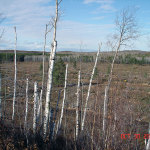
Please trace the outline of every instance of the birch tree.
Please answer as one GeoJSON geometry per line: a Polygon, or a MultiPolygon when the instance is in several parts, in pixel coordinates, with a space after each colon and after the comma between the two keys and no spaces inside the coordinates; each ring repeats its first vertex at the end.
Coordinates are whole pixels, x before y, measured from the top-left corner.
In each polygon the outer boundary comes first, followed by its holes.
{"type": "Polygon", "coordinates": [[[37,123],[37,113],[38,99],[38,95],[37,86],[37,82],[34,82],[34,109],[33,122],[33,133],[35,134],[36,133],[37,123]]]}
{"type": "Polygon", "coordinates": [[[49,31],[48,30],[48,25],[46,24],[45,32],[44,37],[44,41],[43,54],[43,67],[42,80],[42,86],[40,96],[40,109],[39,107],[40,111],[41,112],[39,112],[41,116],[41,124],[42,122],[42,102],[43,92],[45,77],[45,54],[46,44],[47,36],[48,32],[51,32],[49,31]]]}
{"type": "Polygon", "coordinates": [[[16,27],[14,27],[15,35],[15,43],[14,56],[14,67],[15,65],[14,71],[15,69],[14,74],[14,88],[13,101],[13,107],[12,120],[14,120],[15,108],[16,94],[16,82],[17,78],[16,80],[17,76],[17,72],[16,59],[16,54],[17,42],[17,38],[16,27]]]}
{"type": "Polygon", "coordinates": [[[82,122],[81,127],[82,132],[84,128],[84,126],[85,120],[87,108],[87,106],[90,94],[91,87],[93,78],[95,71],[95,70],[97,63],[100,51],[101,46],[99,44],[99,47],[96,58],[95,62],[91,76],[88,89],[86,100],[84,110],[82,122]]]}
{"type": "Polygon", "coordinates": [[[78,138],[79,130],[79,102],[80,94],[79,96],[80,88],[80,72],[79,70],[78,79],[77,92],[77,97],[76,110],[76,140],[78,138]]]}
{"type": "Polygon", "coordinates": [[[106,124],[107,120],[108,109],[109,97],[108,98],[110,87],[112,80],[114,65],[116,59],[118,55],[119,49],[120,51],[121,46],[126,46],[127,44],[127,42],[131,41],[131,40],[136,38],[138,34],[137,33],[137,25],[136,23],[134,14],[128,9],[123,9],[117,17],[115,22],[116,26],[116,31],[118,32],[114,35],[115,43],[113,40],[114,46],[113,44],[109,42],[113,51],[115,51],[115,52],[112,63],[111,64],[111,68],[110,73],[108,79],[107,85],[105,87],[104,103],[103,114],[103,133],[105,139],[106,124]]]}
{"type": "Polygon", "coordinates": [[[68,69],[68,65],[67,63],[66,68],[65,79],[64,92],[62,105],[61,110],[61,115],[59,120],[58,123],[57,127],[58,127],[56,132],[56,136],[58,131],[61,127],[62,119],[63,119],[64,107],[66,96],[67,80],[67,73],[68,69]]]}
{"type": "Polygon", "coordinates": [[[28,109],[28,88],[29,82],[27,77],[26,84],[26,102],[25,115],[25,119],[24,128],[27,129],[27,123],[28,109]]]}
{"type": "Polygon", "coordinates": [[[54,20],[52,21],[54,22],[53,25],[54,30],[53,37],[53,42],[51,48],[51,52],[49,60],[48,78],[47,83],[46,99],[45,107],[44,120],[44,126],[43,130],[44,130],[43,132],[45,136],[47,133],[48,118],[49,114],[50,106],[51,96],[52,86],[53,72],[55,57],[57,47],[56,34],[57,29],[58,15],[58,8],[62,0],[58,1],[59,0],[56,0],[56,15],[54,20]]]}

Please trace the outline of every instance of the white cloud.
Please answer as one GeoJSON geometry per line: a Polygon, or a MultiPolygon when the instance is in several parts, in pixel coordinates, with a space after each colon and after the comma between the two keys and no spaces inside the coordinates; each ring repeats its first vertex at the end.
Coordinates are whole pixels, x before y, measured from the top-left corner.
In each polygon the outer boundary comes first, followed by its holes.
{"type": "Polygon", "coordinates": [[[114,0],[84,0],[83,3],[86,4],[95,3],[99,4],[98,9],[95,10],[97,11],[94,11],[94,13],[98,13],[99,11],[108,12],[116,11],[116,10],[113,6],[114,0]]]}
{"type": "MultiPolygon", "coordinates": [[[[67,48],[71,48],[78,49],[80,46],[82,40],[83,43],[87,49],[97,49],[98,44],[99,42],[103,42],[105,41],[105,37],[113,30],[114,26],[113,24],[105,24],[101,25],[95,24],[89,24],[71,21],[60,21],[58,25],[57,39],[58,41],[58,49],[67,48]]],[[[17,49],[28,50],[42,50],[43,47],[44,35],[43,29],[42,32],[41,37],[40,34],[37,30],[38,33],[35,33],[29,30],[28,33],[25,34],[23,30],[17,30],[18,36],[18,38],[17,49]],[[35,35],[30,35],[30,31],[31,33],[32,34],[34,33],[35,35]],[[29,39],[27,38],[30,37],[29,39]]],[[[0,49],[13,49],[14,47],[14,31],[12,27],[7,27],[7,35],[6,33],[2,41],[0,43],[0,49]],[[8,34],[10,34],[10,39],[8,39],[8,34]]],[[[47,50],[51,49],[50,48],[51,43],[50,43],[52,35],[53,34],[49,34],[47,38],[47,50]]],[[[38,29],[33,29],[36,30],[38,29]]]]}
{"type": "Polygon", "coordinates": [[[102,24],[104,25],[98,24],[87,24],[78,22],[68,21],[63,21],[59,23],[61,25],[58,29],[58,41],[60,45],[59,47],[60,47],[79,48],[80,46],[81,41],[85,44],[83,45],[87,45],[87,49],[97,49],[97,46],[99,42],[103,42],[105,41],[105,37],[113,30],[114,26],[113,24],[102,24]]]}
{"type": "Polygon", "coordinates": [[[112,3],[114,1],[112,0],[84,0],[85,5],[86,4],[91,3],[112,3]]]}
{"type": "Polygon", "coordinates": [[[94,17],[91,19],[96,20],[101,20],[105,18],[104,16],[97,16],[99,17],[94,17]]]}
{"type": "MultiPolygon", "coordinates": [[[[6,17],[5,21],[1,24],[1,28],[3,28],[5,29],[5,33],[3,38],[4,40],[0,42],[0,50],[3,46],[1,45],[5,45],[5,46],[10,49],[10,47],[13,48],[10,42],[13,43],[14,41],[14,31],[13,26],[16,26],[17,28],[18,40],[18,49],[21,45],[25,44],[24,41],[29,40],[27,41],[31,40],[33,42],[38,42],[43,41],[44,32],[45,28],[45,24],[47,24],[49,22],[50,18],[50,16],[54,15],[55,10],[54,12],[55,6],[54,7],[51,3],[51,0],[1,0],[0,11],[6,17]]],[[[34,44],[35,47],[40,47],[36,44],[34,44]]],[[[27,45],[26,45],[27,47],[29,46],[27,45]]]]}
{"type": "MultiPolygon", "coordinates": [[[[2,2],[0,6],[0,10],[5,14],[7,18],[3,24],[1,26],[5,29],[5,33],[3,39],[4,40],[0,42],[0,49],[13,49],[14,47],[14,31],[13,26],[17,26],[17,34],[18,38],[17,45],[17,49],[34,50],[42,50],[43,46],[45,26],[45,24],[49,21],[50,15],[53,15],[54,9],[55,7],[49,3],[51,0],[16,0],[2,0],[2,2]]],[[[88,24],[84,23],[69,21],[60,21],[58,27],[58,33],[57,37],[58,41],[58,48],[78,48],[82,40],[85,45],[87,45],[88,50],[89,49],[97,48],[98,41],[99,42],[103,40],[104,40],[105,35],[109,33],[109,30],[111,30],[113,25],[109,24],[103,25],[88,24]]],[[[50,43],[52,35],[51,33],[47,38],[47,45],[50,50],[50,43]]],[[[103,17],[101,18],[94,18],[97,19],[102,19],[103,17]]]]}

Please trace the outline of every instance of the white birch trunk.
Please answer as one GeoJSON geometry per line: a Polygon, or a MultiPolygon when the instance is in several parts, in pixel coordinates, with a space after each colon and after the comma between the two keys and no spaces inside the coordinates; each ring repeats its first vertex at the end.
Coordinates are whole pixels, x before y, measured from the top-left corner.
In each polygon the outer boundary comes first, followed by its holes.
{"type": "MultiPolygon", "coordinates": [[[[146,141],[146,150],[150,150],[150,140],[149,138],[147,143],[146,141]]],[[[150,134],[150,122],[149,124],[149,136],[150,134]]]]}
{"type": "Polygon", "coordinates": [[[14,63],[15,67],[14,78],[14,89],[13,102],[13,107],[12,120],[14,120],[15,108],[16,94],[16,82],[17,74],[16,76],[17,72],[16,61],[16,52],[17,42],[17,38],[16,27],[14,27],[15,33],[15,43],[14,56],[15,54],[14,63]]]}
{"type": "MultiPolygon", "coordinates": [[[[42,100],[41,96],[42,96],[40,92],[40,100],[38,94],[37,96],[37,122],[40,126],[40,122],[41,112],[42,104],[42,100]]],[[[42,90],[41,91],[42,93],[42,90]]],[[[41,121],[41,123],[42,123],[42,122],[41,121]]]]}
{"type": "Polygon", "coordinates": [[[42,124],[43,119],[42,115],[43,113],[42,110],[43,112],[42,108],[43,104],[42,106],[42,99],[43,89],[41,89],[40,98],[39,102],[40,104],[39,103],[38,114],[38,119],[41,123],[42,124]]]}
{"type": "Polygon", "coordinates": [[[76,111],[76,140],[78,138],[79,130],[79,99],[80,93],[79,95],[80,89],[80,70],[78,76],[78,80],[77,93],[77,98],[76,111]]]}
{"type": "Polygon", "coordinates": [[[106,86],[105,89],[104,103],[104,107],[103,110],[104,108],[103,113],[103,134],[105,135],[106,122],[107,110],[108,96],[107,92],[108,94],[108,86],[106,86]]]}
{"type": "Polygon", "coordinates": [[[47,30],[47,25],[46,23],[45,35],[44,42],[43,55],[43,68],[42,81],[42,86],[40,96],[40,112],[39,112],[41,116],[41,118],[39,118],[41,121],[41,125],[42,123],[42,104],[43,90],[44,86],[45,72],[45,52],[46,44],[47,30]]]}
{"type": "Polygon", "coordinates": [[[45,136],[47,133],[48,119],[50,107],[51,95],[52,86],[53,72],[55,55],[57,47],[56,34],[57,23],[58,17],[58,1],[56,0],[56,15],[54,23],[54,37],[52,46],[51,51],[49,62],[48,77],[47,84],[46,99],[45,107],[44,120],[44,126],[43,130],[44,130],[43,132],[45,136]]]}
{"type": "Polygon", "coordinates": [[[37,86],[37,82],[35,82],[34,85],[34,110],[33,123],[33,133],[35,134],[36,133],[37,123],[37,107],[38,103],[37,105],[38,101],[38,97],[37,86]]]}
{"type": "Polygon", "coordinates": [[[91,78],[89,84],[88,93],[87,94],[85,106],[83,116],[82,122],[81,129],[83,132],[85,120],[87,108],[87,106],[90,94],[91,86],[94,74],[97,63],[98,58],[100,51],[100,45],[99,47],[96,58],[94,67],[93,68],[92,75],[91,73],[91,78]]]}
{"type": "Polygon", "coordinates": [[[110,86],[112,79],[114,65],[118,52],[120,48],[120,45],[122,37],[120,37],[120,38],[117,49],[116,50],[113,60],[111,65],[111,69],[110,74],[108,79],[108,83],[105,88],[104,102],[103,115],[103,135],[105,139],[106,122],[107,120],[107,111],[108,101],[109,101],[108,97],[110,86]]]}
{"type": "Polygon", "coordinates": [[[0,120],[2,117],[2,105],[1,92],[1,72],[0,74],[0,120]]]}
{"type": "Polygon", "coordinates": [[[25,119],[24,128],[27,129],[27,123],[28,109],[28,86],[29,82],[27,77],[26,84],[26,104],[25,115],[25,119]]]}
{"type": "Polygon", "coordinates": [[[63,117],[64,107],[66,96],[67,80],[67,75],[68,67],[68,63],[66,66],[65,80],[64,91],[63,102],[62,103],[61,114],[60,118],[58,122],[58,127],[56,132],[56,136],[58,131],[61,127],[61,125],[63,117]]]}

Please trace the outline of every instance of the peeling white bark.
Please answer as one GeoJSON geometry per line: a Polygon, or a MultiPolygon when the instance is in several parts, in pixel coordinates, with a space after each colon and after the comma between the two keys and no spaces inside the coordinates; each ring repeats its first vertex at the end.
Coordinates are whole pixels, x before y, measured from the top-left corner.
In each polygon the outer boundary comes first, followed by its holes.
{"type": "Polygon", "coordinates": [[[85,106],[84,111],[82,122],[81,129],[83,132],[85,120],[87,108],[87,106],[90,94],[91,86],[94,74],[97,63],[98,58],[100,51],[100,45],[99,47],[96,58],[94,67],[93,68],[92,75],[91,73],[91,78],[89,84],[88,93],[87,94],[85,106]]]}
{"type": "Polygon", "coordinates": [[[79,70],[78,79],[77,92],[77,97],[76,110],[76,140],[78,138],[79,130],[79,101],[80,93],[79,95],[80,89],[80,72],[79,70]]]}
{"type": "Polygon", "coordinates": [[[17,72],[16,59],[16,54],[17,42],[17,38],[16,27],[14,27],[15,35],[15,43],[14,56],[15,54],[14,63],[15,67],[14,78],[14,89],[13,102],[13,107],[12,120],[14,120],[15,108],[16,94],[16,84],[17,72]]]}

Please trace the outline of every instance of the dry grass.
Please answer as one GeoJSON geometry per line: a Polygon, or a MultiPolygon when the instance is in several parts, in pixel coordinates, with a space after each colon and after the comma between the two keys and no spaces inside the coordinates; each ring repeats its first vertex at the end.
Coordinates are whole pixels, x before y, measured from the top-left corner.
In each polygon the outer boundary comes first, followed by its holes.
{"type": "MultiPolygon", "coordinates": [[[[148,122],[150,118],[149,118],[148,114],[149,110],[150,88],[150,69],[149,65],[135,65],[115,64],[115,67],[113,75],[113,80],[111,85],[111,89],[109,95],[110,100],[109,109],[110,109],[108,118],[109,120],[108,125],[113,126],[114,118],[114,109],[117,113],[117,117],[118,127],[115,131],[120,135],[122,131],[126,131],[125,126],[123,130],[119,128],[122,122],[124,126],[129,125],[131,113],[133,118],[133,122],[137,120],[143,122],[148,122]]],[[[63,120],[63,125],[64,129],[63,134],[69,139],[74,138],[75,122],[75,112],[76,96],[78,71],[81,67],[81,80],[83,84],[82,89],[82,94],[80,95],[80,99],[84,105],[87,92],[88,85],[90,77],[94,63],[77,63],[77,68],[75,69],[72,63],[69,63],[68,72],[68,79],[67,84],[68,84],[66,96],[65,112],[63,120]]],[[[29,109],[28,126],[32,129],[33,103],[33,89],[34,81],[38,81],[39,92],[41,87],[42,73],[40,69],[40,62],[17,62],[17,92],[16,119],[15,127],[19,127],[23,128],[24,119],[25,99],[25,94],[26,78],[29,77],[29,109]]],[[[104,89],[106,84],[109,73],[109,68],[110,64],[98,62],[97,68],[98,70],[98,76],[94,78],[89,101],[88,108],[85,125],[90,135],[92,129],[93,123],[93,115],[97,115],[96,119],[94,135],[94,139],[97,143],[101,139],[101,135],[102,119],[104,93],[104,89]],[[94,110],[94,105],[96,97],[98,98],[98,103],[96,107],[96,113],[94,110]]],[[[0,65],[2,76],[2,106],[4,106],[4,98],[6,104],[4,112],[5,114],[5,124],[10,126],[11,122],[10,120],[12,111],[13,86],[14,64],[12,63],[5,63],[0,65]],[[4,94],[6,91],[6,95],[4,94]]],[[[54,87],[53,89],[51,106],[55,109],[58,97],[59,90],[63,90],[63,87],[54,87]]],[[[59,107],[60,109],[62,103],[63,91],[61,93],[59,107]]],[[[48,63],[46,63],[45,76],[47,80],[47,71],[48,63]]],[[[58,111],[56,122],[60,114],[60,111],[58,111]]],[[[147,130],[147,125],[144,129],[145,133],[147,130]]],[[[43,101],[43,110],[44,106],[45,98],[43,101]]],[[[108,135],[110,135],[110,131],[108,130],[108,135]]],[[[120,140],[120,136],[118,136],[119,141],[120,140]]],[[[46,87],[46,81],[45,83],[45,89],[46,87]]],[[[140,128],[143,130],[143,128],[139,127],[140,128]]]]}

